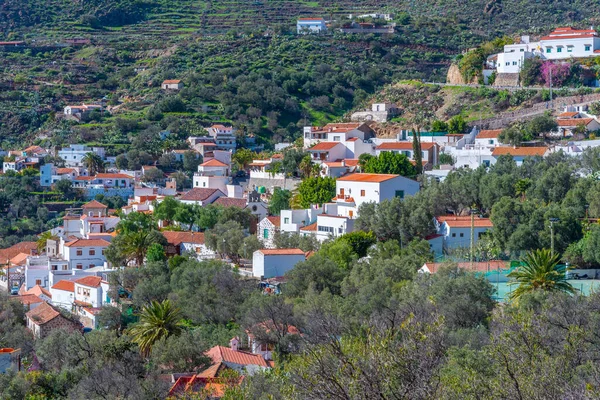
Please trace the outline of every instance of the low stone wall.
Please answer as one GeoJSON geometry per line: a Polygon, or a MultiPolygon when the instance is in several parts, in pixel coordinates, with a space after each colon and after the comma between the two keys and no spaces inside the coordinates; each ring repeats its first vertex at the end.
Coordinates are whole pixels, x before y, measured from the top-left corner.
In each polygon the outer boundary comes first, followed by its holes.
{"type": "Polygon", "coordinates": [[[254,178],[250,178],[248,185],[248,189],[250,190],[255,187],[256,188],[263,186],[272,192],[274,187],[278,187],[287,189],[292,190],[296,188],[302,180],[289,178],[287,179],[272,179],[254,178]]]}
{"type": "Polygon", "coordinates": [[[494,82],[493,86],[496,87],[515,87],[519,85],[519,74],[517,73],[498,73],[494,82]]]}

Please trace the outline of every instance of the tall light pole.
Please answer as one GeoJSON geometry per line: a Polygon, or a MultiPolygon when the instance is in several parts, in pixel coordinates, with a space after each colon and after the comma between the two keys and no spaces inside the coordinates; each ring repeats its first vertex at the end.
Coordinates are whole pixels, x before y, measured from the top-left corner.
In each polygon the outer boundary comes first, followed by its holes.
{"type": "Polygon", "coordinates": [[[550,218],[549,221],[550,221],[551,237],[551,252],[554,257],[554,229],[553,227],[554,223],[559,221],[559,218],[550,218]]]}

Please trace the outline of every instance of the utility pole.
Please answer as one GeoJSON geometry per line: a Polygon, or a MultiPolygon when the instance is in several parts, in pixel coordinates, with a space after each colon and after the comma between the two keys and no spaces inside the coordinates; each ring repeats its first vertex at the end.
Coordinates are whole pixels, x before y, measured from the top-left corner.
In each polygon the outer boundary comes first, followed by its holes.
{"type": "Polygon", "coordinates": [[[471,226],[470,247],[470,267],[472,271],[474,268],[474,230],[475,210],[471,209],[471,226]]]}

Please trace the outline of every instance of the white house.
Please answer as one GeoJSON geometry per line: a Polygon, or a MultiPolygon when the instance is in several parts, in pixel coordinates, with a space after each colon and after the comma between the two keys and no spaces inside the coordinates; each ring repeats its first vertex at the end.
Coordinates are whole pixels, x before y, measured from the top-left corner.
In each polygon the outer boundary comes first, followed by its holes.
{"type": "Polygon", "coordinates": [[[264,249],[258,250],[253,253],[253,276],[264,279],[286,275],[284,274],[293,268],[298,262],[305,261],[306,257],[304,252],[300,249],[295,248],[291,249],[264,249]]]}
{"type": "Polygon", "coordinates": [[[532,157],[544,157],[550,153],[549,149],[546,147],[513,147],[508,146],[504,147],[497,147],[492,151],[492,155],[494,159],[494,164],[498,157],[503,155],[507,155],[512,156],[518,166],[522,165],[523,161],[527,158],[532,157]]]}
{"type": "Polygon", "coordinates": [[[492,221],[488,218],[484,218],[476,217],[472,220],[471,216],[452,216],[442,216],[436,217],[435,222],[438,234],[444,236],[444,250],[459,248],[465,248],[470,247],[471,241],[471,233],[472,225],[474,228],[474,244],[476,245],[482,235],[493,227],[492,221]]]}
{"type": "Polygon", "coordinates": [[[234,152],[236,148],[236,139],[235,134],[236,130],[231,126],[225,126],[221,124],[216,124],[206,129],[210,137],[214,139],[216,145],[216,149],[220,150],[224,150],[234,152]]]}
{"type": "MultiPolygon", "coordinates": [[[[378,145],[375,149],[376,155],[378,156],[383,152],[391,152],[405,155],[410,161],[415,161],[414,156],[413,146],[412,142],[385,142],[378,145]]],[[[421,153],[422,162],[427,166],[432,167],[439,164],[439,145],[434,142],[421,142],[421,153]]]]}
{"type": "Polygon", "coordinates": [[[76,144],[72,144],[67,147],[63,148],[58,151],[58,156],[64,160],[67,167],[75,167],[82,166],[82,160],[86,154],[91,152],[97,154],[103,161],[106,157],[104,147],[90,147],[83,145],[76,144]]]}
{"type": "Polygon", "coordinates": [[[3,164],[3,172],[5,173],[12,170],[16,172],[20,171],[25,168],[26,164],[26,159],[21,157],[17,157],[14,161],[4,161],[3,164]]]}
{"type": "Polygon", "coordinates": [[[162,90],[181,90],[183,87],[183,82],[180,80],[164,80],[161,85],[162,90]]]}
{"type": "Polygon", "coordinates": [[[190,254],[199,259],[210,259],[215,257],[215,252],[206,247],[204,234],[203,232],[181,231],[162,231],[163,234],[167,240],[168,246],[167,244],[166,252],[167,256],[190,254]]]}
{"type": "Polygon", "coordinates": [[[351,232],[354,230],[354,224],[355,220],[349,217],[336,215],[337,208],[335,204],[328,204],[325,208],[330,213],[317,215],[317,220],[312,224],[303,227],[299,229],[300,235],[312,235],[321,242],[330,239],[338,237],[351,232]]]}
{"type": "Polygon", "coordinates": [[[566,137],[573,136],[575,131],[581,126],[584,127],[586,132],[595,132],[600,130],[600,123],[596,119],[592,118],[557,118],[558,130],[558,136],[562,137],[566,137]]]}
{"type": "Polygon", "coordinates": [[[326,161],[335,161],[341,159],[357,159],[360,155],[365,153],[374,155],[374,145],[372,141],[376,136],[373,131],[367,124],[359,122],[353,122],[349,123],[334,123],[328,124],[323,127],[316,127],[308,126],[304,127],[304,148],[307,149],[324,142],[333,143],[341,143],[345,148],[345,154],[337,153],[326,161]]]}
{"type": "Polygon", "coordinates": [[[312,205],[312,207],[307,209],[287,210],[281,210],[280,215],[280,223],[279,227],[282,232],[287,232],[298,233],[302,227],[312,224],[316,221],[318,215],[323,213],[323,206],[312,205]]]}
{"type": "Polygon", "coordinates": [[[96,110],[103,111],[102,105],[92,104],[83,104],[81,105],[69,105],[65,107],[63,111],[64,115],[74,117],[77,119],[81,119],[83,117],[87,116],[92,111],[96,110]]]}
{"type": "Polygon", "coordinates": [[[50,291],[52,295],[52,304],[59,307],[67,309],[71,309],[72,306],[75,299],[75,283],[71,280],[61,280],[50,287],[50,291]]]}
{"type": "Polygon", "coordinates": [[[63,251],[62,255],[65,261],[67,261],[69,265],[69,269],[77,269],[79,270],[93,268],[97,266],[103,266],[106,259],[104,255],[104,251],[110,244],[109,242],[103,239],[77,239],[73,241],[65,243],[61,239],[63,251]]]}
{"type": "Polygon", "coordinates": [[[358,171],[359,165],[358,166],[359,159],[344,159],[340,161],[325,161],[321,163],[321,176],[326,177],[330,177],[337,178],[344,175],[348,173],[353,173],[358,171]]]}
{"type": "Polygon", "coordinates": [[[263,244],[266,249],[275,248],[274,241],[275,234],[280,230],[280,217],[276,216],[268,216],[259,221],[257,228],[257,235],[263,244]]]}
{"type": "Polygon", "coordinates": [[[481,147],[494,148],[500,144],[499,140],[499,136],[503,129],[498,129],[496,130],[482,130],[476,135],[475,140],[475,147],[481,147]]]}
{"type": "Polygon", "coordinates": [[[108,296],[109,283],[96,276],[87,276],[74,281],[74,299],[73,304],[75,311],[79,316],[82,323],[85,327],[93,329],[97,327],[97,323],[96,318],[98,314],[103,306],[112,302],[108,296]]]}
{"type": "Polygon", "coordinates": [[[345,158],[346,152],[346,147],[342,143],[338,142],[321,142],[306,150],[310,155],[311,153],[311,158],[314,163],[320,163],[328,161],[337,161],[345,158]]]}
{"type": "Polygon", "coordinates": [[[381,203],[384,200],[388,200],[397,197],[402,198],[416,194],[419,190],[420,186],[418,182],[398,175],[388,174],[376,174],[356,173],[336,179],[336,196],[333,200],[337,205],[338,215],[350,218],[356,218],[358,209],[361,204],[369,202],[381,203]]]}
{"type": "Polygon", "coordinates": [[[322,18],[299,18],[297,21],[297,34],[319,33],[327,30],[325,20],[322,18]]]}

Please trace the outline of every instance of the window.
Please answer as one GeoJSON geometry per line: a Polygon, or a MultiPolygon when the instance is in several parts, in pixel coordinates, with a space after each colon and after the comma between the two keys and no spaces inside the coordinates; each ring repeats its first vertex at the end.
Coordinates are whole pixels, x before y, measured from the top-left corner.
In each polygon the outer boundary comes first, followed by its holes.
{"type": "Polygon", "coordinates": [[[524,49],[522,48],[521,47],[520,52],[524,52],[524,49]]]}
{"type": "Polygon", "coordinates": [[[196,180],[196,185],[194,186],[198,186],[198,182],[196,180]]]}
{"type": "Polygon", "coordinates": [[[62,270],[67,270],[68,268],[68,266],[67,265],[63,265],[62,268],[62,270]]]}
{"type": "Polygon", "coordinates": [[[510,66],[510,62],[506,62],[505,64],[506,66],[510,66]]]}
{"type": "Polygon", "coordinates": [[[76,251],[76,255],[78,256],[82,256],[82,249],[77,249],[76,251]]]}
{"type": "Polygon", "coordinates": [[[573,52],[573,46],[571,45],[567,47],[567,52],[573,52]]]}
{"type": "Polygon", "coordinates": [[[340,140],[340,136],[334,136],[333,139],[333,141],[339,142],[340,140]]]}
{"type": "Polygon", "coordinates": [[[206,187],[206,182],[203,182],[203,187],[206,187]]]}
{"type": "Polygon", "coordinates": [[[402,199],[404,198],[404,191],[402,190],[396,190],[395,193],[395,197],[398,197],[402,199]]]}
{"type": "Polygon", "coordinates": [[[452,236],[453,238],[456,237],[456,233],[452,233],[452,236]]]}
{"type": "Polygon", "coordinates": [[[76,269],[81,269],[79,270],[83,269],[83,265],[81,264],[77,264],[76,267],[76,269]]]}
{"type": "Polygon", "coordinates": [[[551,47],[547,47],[546,49],[546,53],[551,53],[552,51],[551,47]]]}
{"type": "Polygon", "coordinates": [[[517,64],[517,61],[513,61],[512,64],[514,66],[518,65],[517,64]]]}
{"type": "Polygon", "coordinates": [[[90,295],[90,289],[83,289],[82,292],[83,295],[89,297],[90,295]]]}
{"type": "Polygon", "coordinates": [[[83,293],[82,292],[82,288],[80,287],[78,287],[77,292],[79,294],[83,293]]]}
{"type": "Polygon", "coordinates": [[[41,285],[42,283],[41,279],[36,279],[36,285],[41,285]]]}
{"type": "Polygon", "coordinates": [[[591,50],[591,46],[589,45],[585,45],[585,50],[586,52],[591,50]]]}
{"type": "Polygon", "coordinates": [[[106,254],[105,253],[105,249],[102,249],[101,252],[102,255],[106,254]]]}
{"type": "Polygon", "coordinates": [[[341,234],[343,233],[343,228],[341,227],[339,228],[338,229],[338,233],[341,234]]]}
{"type": "Polygon", "coordinates": [[[95,255],[95,249],[91,249],[90,248],[89,253],[90,256],[95,255]]]}
{"type": "Polygon", "coordinates": [[[90,263],[89,268],[94,268],[95,266],[95,264],[91,264],[90,263]]]}
{"type": "Polygon", "coordinates": [[[365,196],[365,190],[361,190],[360,192],[360,196],[363,197],[365,196]]]}
{"type": "Polygon", "coordinates": [[[263,232],[263,237],[264,239],[268,239],[269,235],[269,231],[268,229],[264,229],[263,232]]]}
{"type": "Polygon", "coordinates": [[[334,231],[333,227],[322,226],[318,226],[317,229],[318,231],[323,232],[329,233],[333,233],[334,231]]]}
{"type": "Polygon", "coordinates": [[[561,53],[562,51],[562,47],[557,47],[557,53],[561,53]]]}
{"type": "Polygon", "coordinates": [[[284,224],[289,224],[289,218],[287,217],[285,218],[284,219],[284,224]]]}
{"type": "Polygon", "coordinates": [[[493,139],[489,139],[491,140],[488,140],[488,144],[493,145],[494,144],[494,140],[493,139]]]}
{"type": "Polygon", "coordinates": [[[464,237],[464,233],[460,233],[460,236],[461,238],[464,237]]]}

